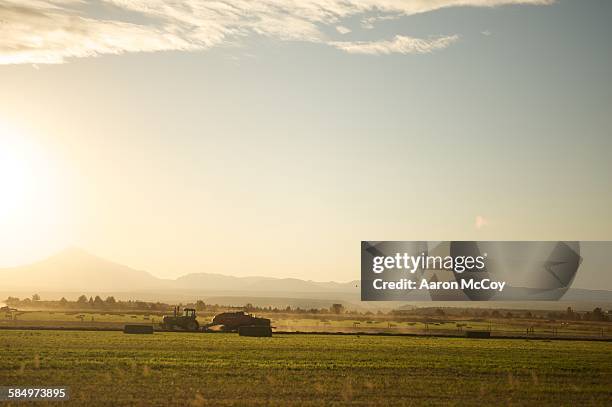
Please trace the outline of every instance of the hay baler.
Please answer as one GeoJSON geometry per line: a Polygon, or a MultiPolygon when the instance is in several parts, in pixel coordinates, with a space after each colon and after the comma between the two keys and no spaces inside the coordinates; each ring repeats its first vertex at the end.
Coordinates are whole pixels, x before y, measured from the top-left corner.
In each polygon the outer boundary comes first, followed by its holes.
{"type": "Polygon", "coordinates": [[[220,330],[226,332],[238,332],[241,327],[249,327],[254,326],[271,328],[271,323],[270,319],[257,317],[242,311],[240,312],[227,312],[219,314],[214,317],[212,322],[204,327],[206,331],[213,327],[220,327],[220,330]]]}

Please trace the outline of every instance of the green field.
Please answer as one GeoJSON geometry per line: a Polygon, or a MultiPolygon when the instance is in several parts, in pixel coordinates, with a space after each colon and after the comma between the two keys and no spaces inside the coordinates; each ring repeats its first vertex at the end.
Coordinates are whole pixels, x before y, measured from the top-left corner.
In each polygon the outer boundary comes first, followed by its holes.
{"type": "Polygon", "coordinates": [[[517,340],[474,340],[454,338],[306,335],[277,335],[272,338],[246,338],[231,334],[158,333],[151,335],[127,335],[116,332],[40,331],[0,330],[0,385],[43,386],[66,385],[71,387],[72,401],[85,405],[281,405],[321,405],[353,403],[371,405],[409,404],[494,405],[610,405],[612,401],[612,342],[517,340]]]}
{"type": "MultiPolygon", "coordinates": [[[[380,332],[391,333],[425,334],[438,335],[463,335],[465,330],[490,330],[493,336],[525,336],[528,328],[532,329],[532,336],[546,337],[597,338],[612,338],[612,324],[608,322],[582,321],[556,321],[517,319],[442,318],[423,320],[415,317],[411,320],[386,316],[380,317],[357,318],[349,316],[317,315],[292,315],[262,314],[261,316],[270,318],[277,331],[326,332],[345,332],[349,333],[364,332],[376,333],[380,332]]],[[[4,327],[17,328],[36,327],[81,329],[85,328],[122,329],[125,324],[152,324],[158,327],[163,315],[145,312],[133,313],[107,312],[20,311],[21,312],[6,315],[4,319],[0,319],[0,329],[4,327]]],[[[207,315],[200,315],[198,319],[202,326],[212,320],[214,312],[207,315]]]]}

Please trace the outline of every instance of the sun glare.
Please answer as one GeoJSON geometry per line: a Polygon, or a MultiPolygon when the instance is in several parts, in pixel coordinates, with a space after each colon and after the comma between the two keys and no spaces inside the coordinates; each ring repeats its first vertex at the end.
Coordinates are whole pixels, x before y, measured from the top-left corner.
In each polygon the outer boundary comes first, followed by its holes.
{"type": "Polygon", "coordinates": [[[29,188],[32,184],[32,176],[31,171],[28,167],[27,149],[20,140],[17,132],[6,125],[0,123],[0,219],[4,221],[16,212],[26,203],[29,188]]]}
{"type": "Polygon", "coordinates": [[[20,129],[0,119],[0,224],[4,227],[20,225],[21,226],[32,226],[32,222],[41,217],[53,200],[54,171],[42,147],[20,129]]]}
{"type": "Polygon", "coordinates": [[[36,258],[40,258],[43,253],[49,253],[65,243],[68,231],[66,227],[67,215],[64,194],[62,188],[60,164],[46,144],[38,138],[36,133],[26,128],[12,125],[0,117],[0,267],[23,264],[36,258]]]}

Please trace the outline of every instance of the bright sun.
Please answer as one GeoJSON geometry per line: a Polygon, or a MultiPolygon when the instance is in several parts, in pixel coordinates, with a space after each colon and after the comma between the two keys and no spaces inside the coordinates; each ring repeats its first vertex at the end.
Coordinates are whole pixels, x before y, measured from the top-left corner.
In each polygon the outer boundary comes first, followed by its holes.
{"type": "Polygon", "coordinates": [[[0,229],[0,244],[6,244],[9,237],[16,241],[21,237],[38,234],[41,238],[53,219],[58,202],[57,185],[57,173],[56,169],[42,145],[31,135],[5,121],[0,118],[0,229]]]}
{"type": "Polygon", "coordinates": [[[27,203],[28,195],[31,191],[32,183],[32,172],[28,165],[32,165],[28,157],[29,152],[28,148],[15,130],[3,123],[0,123],[0,220],[6,221],[23,207],[27,203]]]}
{"type": "Polygon", "coordinates": [[[48,147],[34,132],[12,125],[0,116],[0,268],[24,263],[40,257],[42,253],[48,253],[65,241],[67,213],[65,207],[64,192],[61,187],[60,162],[56,160],[48,147]]]}
{"type": "Polygon", "coordinates": [[[28,143],[21,133],[6,123],[0,122],[0,221],[4,223],[21,216],[31,201],[35,197],[36,181],[35,175],[38,171],[39,160],[32,145],[28,143]]]}

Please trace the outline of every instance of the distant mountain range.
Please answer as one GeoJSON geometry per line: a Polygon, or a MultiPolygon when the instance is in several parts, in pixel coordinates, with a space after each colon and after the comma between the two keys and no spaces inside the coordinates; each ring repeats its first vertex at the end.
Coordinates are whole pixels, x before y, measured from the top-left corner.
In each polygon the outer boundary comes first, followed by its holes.
{"type": "Polygon", "coordinates": [[[211,273],[200,273],[188,274],[175,279],[160,279],[145,271],[138,270],[100,258],[80,249],[71,248],[63,251],[45,260],[29,265],[12,268],[0,269],[1,289],[74,292],[135,292],[139,291],[180,290],[215,292],[242,292],[266,294],[331,293],[359,294],[359,281],[346,283],[306,281],[292,278],[248,277],[237,277],[211,273]]]}
{"type": "MultiPolygon", "coordinates": [[[[350,304],[356,307],[373,309],[398,307],[410,301],[421,306],[496,306],[490,303],[439,303],[431,302],[427,293],[419,290],[409,293],[405,302],[387,302],[369,303],[360,301],[360,281],[353,281],[348,283],[307,281],[293,278],[237,277],[211,273],[198,273],[188,274],[175,279],[160,279],[145,271],[135,269],[100,258],[80,249],[67,249],[47,259],[33,264],[19,267],[0,269],[0,292],[4,295],[31,295],[36,292],[49,294],[47,298],[71,297],[83,293],[89,295],[114,295],[118,298],[173,302],[203,299],[208,302],[229,305],[241,305],[248,302],[259,305],[314,307],[325,307],[334,302],[350,304]]],[[[587,309],[592,309],[592,305],[608,307],[612,304],[612,291],[571,288],[559,303],[530,303],[531,308],[564,308],[570,302],[582,302],[587,309]]],[[[507,308],[523,308],[528,304],[505,302],[507,308]]]]}

